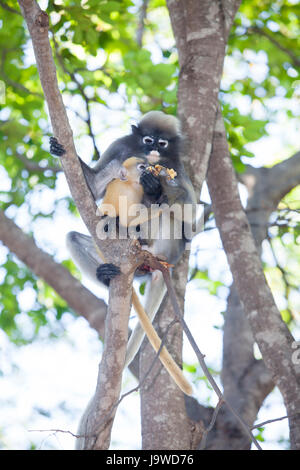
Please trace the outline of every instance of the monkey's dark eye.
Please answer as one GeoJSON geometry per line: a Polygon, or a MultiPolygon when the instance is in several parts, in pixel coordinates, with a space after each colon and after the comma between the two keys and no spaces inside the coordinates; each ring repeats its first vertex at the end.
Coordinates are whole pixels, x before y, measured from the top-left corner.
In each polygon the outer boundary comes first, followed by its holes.
{"type": "Polygon", "coordinates": [[[146,169],[147,167],[147,165],[145,164],[138,164],[137,167],[138,170],[142,171],[146,169]]]}
{"type": "Polygon", "coordinates": [[[144,136],[143,139],[143,143],[150,145],[152,145],[154,143],[154,139],[152,137],[148,136],[144,136]]]}
{"type": "Polygon", "coordinates": [[[168,146],[168,140],[163,139],[159,139],[158,143],[160,147],[165,148],[169,147],[168,146]]]}

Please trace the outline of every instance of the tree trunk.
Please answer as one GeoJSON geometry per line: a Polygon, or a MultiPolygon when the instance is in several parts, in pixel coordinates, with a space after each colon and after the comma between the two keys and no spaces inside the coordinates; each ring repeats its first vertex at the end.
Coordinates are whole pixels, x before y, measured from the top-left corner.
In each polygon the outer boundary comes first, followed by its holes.
{"type": "Polygon", "coordinates": [[[213,203],[213,208],[225,251],[226,252],[236,287],[253,334],[262,354],[264,362],[282,394],[289,417],[291,445],[293,449],[300,449],[300,415],[296,413],[300,408],[300,384],[299,367],[292,363],[293,345],[294,339],[283,321],[277,308],[263,273],[261,263],[248,222],[240,201],[237,184],[228,150],[222,115],[219,112],[216,127],[212,153],[208,175],[208,184],[213,203]]]}

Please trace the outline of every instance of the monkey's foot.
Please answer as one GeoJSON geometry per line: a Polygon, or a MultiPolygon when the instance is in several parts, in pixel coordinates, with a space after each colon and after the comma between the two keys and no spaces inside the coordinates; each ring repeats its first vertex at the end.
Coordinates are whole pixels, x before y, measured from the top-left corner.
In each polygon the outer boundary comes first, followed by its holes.
{"type": "Polygon", "coordinates": [[[59,156],[59,157],[66,153],[66,151],[63,146],[63,145],[60,144],[56,138],[52,136],[51,138],[50,136],[50,152],[52,155],[59,156]]]}
{"type": "Polygon", "coordinates": [[[111,263],[107,263],[99,265],[96,271],[96,276],[98,280],[107,286],[109,286],[111,279],[120,274],[121,274],[120,268],[117,266],[111,263]]]}
{"type": "MultiPolygon", "coordinates": [[[[158,270],[155,268],[153,268],[148,265],[149,264],[144,263],[143,264],[139,266],[138,271],[141,274],[154,273],[158,270]]],[[[165,257],[159,255],[159,256],[156,257],[160,264],[166,268],[166,269],[173,268],[174,266],[174,265],[167,262],[165,257]]]]}
{"type": "Polygon", "coordinates": [[[162,193],[162,189],[160,181],[157,176],[156,176],[152,173],[149,171],[145,171],[141,174],[140,179],[140,183],[143,187],[144,190],[147,195],[155,197],[158,199],[162,193]]]}

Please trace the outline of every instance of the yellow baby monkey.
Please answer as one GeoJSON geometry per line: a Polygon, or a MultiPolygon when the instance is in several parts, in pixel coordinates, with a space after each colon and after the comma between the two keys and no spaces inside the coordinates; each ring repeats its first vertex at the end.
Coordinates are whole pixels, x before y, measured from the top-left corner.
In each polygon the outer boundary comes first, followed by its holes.
{"type": "Polygon", "coordinates": [[[143,187],[139,182],[141,174],[146,168],[147,166],[143,159],[135,157],[131,157],[123,162],[124,172],[124,179],[116,178],[107,185],[106,190],[100,210],[103,215],[107,215],[115,217],[119,217],[119,221],[122,226],[128,227],[130,223],[136,216],[130,215],[129,210],[132,205],[140,204],[142,201],[144,193],[143,187]]]}

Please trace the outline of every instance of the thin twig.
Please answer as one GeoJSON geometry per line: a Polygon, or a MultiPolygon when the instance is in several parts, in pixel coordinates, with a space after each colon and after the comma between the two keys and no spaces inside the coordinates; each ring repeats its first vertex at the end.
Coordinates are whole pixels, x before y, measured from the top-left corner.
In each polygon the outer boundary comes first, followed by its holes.
{"type": "Polygon", "coordinates": [[[77,434],[75,434],[68,430],[56,429],[29,429],[28,432],[44,432],[61,433],[70,434],[72,437],[77,438],[84,437],[77,434]]]}
{"type": "Polygon", "coordinates": [[[147,13],[147,9],[149,1],[150,0],[143,0],[143,2],[140,8],[138,22],[137,30],[136,35],[136,39],[137,43],[141,48],[143,39],[144,27],[145,27],[144,22],[146,18],[147,13]]]}
{"type": "Polygon", "coordinates": [[[58,166],[51,166],[47,165],[44,167],[40,166],[39,164],[32,161],[19,152],[16,152],[15,155],[24,165],[27,170],[31,172],[39,172],[52,171],[53,173],[57,173],[62,172],[62,168],[58,166]]]}
{"type": "Polygon", "coordinates": [[[201,441],[199,446],[199,450],[204,450],[206,446],[207,436],[208,434],[212,429],[215,424],[218,413],[223,403],[225,403],[226,402],[222,399],[219,399],[217,406],[215,407],[211,421],[209,425],[205,430],[203,433],[201,441]]]}
{"type": "Polygon", "coordinates": [[[1,59],[1,66],[0,68],[2,76],[7,85],[9,85],[13,88],[19,90],[24,93],[30,95],[35,96],[42,99],[44,98],[42,93],[32,91],[26,87],[21,83],[17,82],[13,80],[6,74],[5,69],[5,62],[8,51],[9,52],[15,49],[16,48],[12,49],[4,49],[2,50],[1,59]]]}
{"type": "Polygon", "coordinates": [[[265,30],[261,28],[254,26],[250,26],[252,27],[248,28],[248,32],[253,32],[266,38],[276,47],[290,57],[294,66],[299,67],[300,65],[300,60],[292,51],[292,50],[282,45],[281,43],[265,30]]]}
{"type": "Polygon", "coordinates": [[[5,2],[1,1],[0,2],[0,6],[4,9],[12,13],[19,15],[21,15],[20,11],[17,10],[7,5],[5,2]]]}
{"type": "Polygon", "coordinates": [[[278,418],[270,419],[252,426],[251,429],[252,430],[265,426],[267,424],[268,424],[279,421],[286,419],[288,419],[292,416],[296,416],[300,414],[298,413],[296,413],[292,415],[286,415],[278,418]]]}

